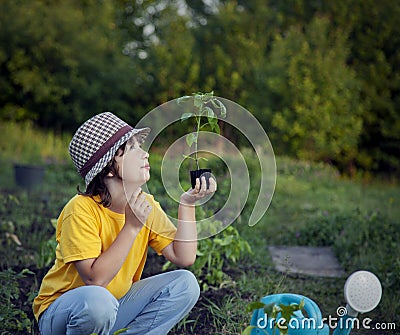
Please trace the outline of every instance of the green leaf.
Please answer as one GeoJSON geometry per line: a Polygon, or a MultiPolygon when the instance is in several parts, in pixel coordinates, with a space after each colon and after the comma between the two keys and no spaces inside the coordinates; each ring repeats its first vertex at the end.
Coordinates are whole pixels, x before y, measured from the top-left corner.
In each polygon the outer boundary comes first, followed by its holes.
{"type": "Polygon", "coordinates": [[[195,160],[195,158],[193,158],[193,157],[189,155],[183,155],[185,154],[182,155],[184,159],[190,159],[195,160]]]}
{"type": "Polygon", "coordinates": [[[213,118],[215,118],[215,114],[213,110],[210,107],[206,106],[203,109],[204,113],[205,111],[208,119],[213,118]]]}
{"type": "Polygon", "coordinates": [[[214,131],[218,133],[219,135],[218,129],[219,131],[219,127],[217,127],[218,123],[218,119],[217,119],[215,114],[213,110],[209,107],[205,107],[203,110],[207,113],[208,123],[210,126],[212,131],[214,131]]]}
{"type": "Polygon", "coordinates": [[[300,306],[304,306],[304,301],[301,301],[300,304],[294,304],[288,305],[280,304],[279,307],[281,310],[281,314],[282,318],[286,321],[282,324],[278,324],[278,328],[280,329],[280,333],[284,335],[289,333],[288,332],[288,324],[292,316],[295,316],[294,312],[299,310],[303,307],[300,306]]]}
{"type": "Polygon", "coordinates": [[[197,256],[201,256],[199,257],[204,256],[204,253],[202,252],[198,249],[197,248],[196,255],[197,256]]]}
{"type": "Polygon", "coordinates": [[[298,304],[292,304],[288,305],[280,304],[279,307],[281,308],[282,312],[283,314],[284,312],[288,314],[290,313],[290,316],[294,315],[294,312],[300,310],[304,307],[304,302],[302,298],[302,301],[298,304]]]}
{"type": "Polygon", "coordinates": [[[275,302],[271,302],[273,303],[265,304],[263,308],[265,313],[272,316],[273,315],[273,311],[275,304],[275,302]]]}
{"type": "Polygon", "coordinates": [[[278,326],[280,333],[280,335],[288,335],[288,328],[287,326],[283,326],[283,328],[279,327],[279,324],[278,326]]]}
{"type": "Polygon", "coordinates": [[[210,122],[209,121],[210,126],[215,133],[220,134],[220,128],[218,124],[218,120],[216,118],[214,119],[209,120],[210,122]]]}
{"type": "Polygon", "coordinates": [[[246,311],[249,312],[253,312],[255,310],[259,309],[264,308],[265,304],[259,301],[256,301],[251,303],[246,306],[246,311]]]}
{"type": "Polygon", "coordinates": [[[191,96],[183,96],[177,99],[177,103],[179,104],[192,98],[191,96]]]}
{"type": "Polygon", "coordinates": [[[226,117],[227,111],[225,105],[224,106],[221,102],[221,110],[220,108],[221,117],[224,118],[226,117]]]}
{"type": "Polygon", "coordinates": [[[181,123],[182,122],[188,119],[194,115],[193,113],[187,112],[188,113],[183,113],[180,119],[181,123]]]}
{"type": "Polygon", "coordinates": [[[198,94],[197,93],[194,97],[194,105],[195,107],[200,109],[203,105],[202,96],[198,94]]]}
{"type": "Polygon", "coordinates": [[[221,241],[220,245],[223,246],[227,246],[231,244],[233,239],[233,236],[228,236],[224,238],[221,241]]]}
{"type": "Polygon", "coordinates": [[[216,99],[212,99],[211,101],[215,108],[219,109],[221,117],[224,118],[226,117],[226,108],[225,106],[220,100],[216,99]]]}
{"type": "Polygon", "coordinates": [[[165,271],[173,264],[169,261],[167,261],[162,267],[162,271],[165,271]]]}
{"type": "Polygon", "coordinates": [[[192,143],[197,143],[198,135],[197,133],[191,133],[186,136],[186,142],[189,147],[190,147],[194,144],[192,143]]]}
{"type": "Polygon", "coordinates": [[[251,331],[254,329],[258,329],[256,330],[263,332],[265,334],[269,335],[268,332],[267,332],[263,329],[261,329],[255,326],[249,326],[247,327],[246,327],[242,334],[243,335],[251,335],[251,331]]]}
{"type": "Polygon", "coordinates": [[[123,328],[113,333],[113,335],[118,335],[127,331],[129,328],[123,328]]]}
{"type": "Polygon", "coordinates": [[[26,274],[32,275],[35,275],[35,273],[30,270],[26,268],[24,268],[20,273],[20,274],[23,278],[26,274]]]}
{"type": "Polygon", "coordinates": [[[304,308],[305,304],[305,302],[303,298],[298,306],[298,310],[302,310],[304,308]]]}

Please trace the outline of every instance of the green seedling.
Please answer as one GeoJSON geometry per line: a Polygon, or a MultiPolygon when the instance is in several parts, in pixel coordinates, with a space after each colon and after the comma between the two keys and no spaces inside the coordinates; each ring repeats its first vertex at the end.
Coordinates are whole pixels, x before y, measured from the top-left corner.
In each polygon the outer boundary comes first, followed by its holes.
{"type": "Polygon", "coordinates": [[[220,128],[218,124],[218,116],[225,119],[227,111],[225,106],[221,101],[221,100],[214,96],[214,92],[212,91],[208,93],[194,93],[190,96],[184,96],[177,99],[178,104],[180,104],[193,100],[193,110],[185,111],[181,116],[180,120],[183,122],[193,118],[195,121],[194,127],[195,131],[186,136],[186,142],[190,149],[194,144],[194,158],[190,155],[184,155],[184,158],[193,159],[196,163],[197,169],[199,169],[199,160],[208,160],[205,158],[198,156],[198,140],[200,131],[206,127],[208,127],[210,131],[220,135],[220,128]]]}

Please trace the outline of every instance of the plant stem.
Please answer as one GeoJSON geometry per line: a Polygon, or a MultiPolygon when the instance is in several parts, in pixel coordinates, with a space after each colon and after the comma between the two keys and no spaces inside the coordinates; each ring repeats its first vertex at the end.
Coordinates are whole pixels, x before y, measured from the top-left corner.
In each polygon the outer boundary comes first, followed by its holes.
{"type": "Polygon", "coordinates": [[[195,143],[195,158],[197,169],[201,169],[199,168],[198,157],[198,140],[200,128],[201,120],[201,112],[200,114],[197,118],[196,116],[197,124],[197,129],[196,131],[197,135],[195,143]]]}

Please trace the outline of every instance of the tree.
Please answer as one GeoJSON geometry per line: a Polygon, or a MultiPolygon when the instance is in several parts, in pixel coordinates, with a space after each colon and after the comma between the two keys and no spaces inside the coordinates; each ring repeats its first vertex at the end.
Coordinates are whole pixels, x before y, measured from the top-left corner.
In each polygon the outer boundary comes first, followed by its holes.
{"type": "Polygon", "coordinates": [[[124,53],[131,59],[133,67],[130,73],[133,79],[133,97],[141,110],[140,114],[143,115],[151,109],[167,101],[199,90],[199,57],[193,50],[195,41],[190,26],[191,22],[190,14],[181,1],[162,1],[148,0],[140,3],[133,1],[117,1],[120,8],[118,17],[119,27],[123,32],[124,44],[124,53]]]}
{"type": "Polygon", "coordinates": [[[33,119],[40,125],[54,128],[73,129],[89,116],[109,109],[125,116],[131,113],[129,83],[129,77],[125,74],[130,65],[128,58],[123,56],[114,22],[114,10],[110,3],[96,0],[50,2],[42,0],[26,1],[3,0],[0,6],[0,119],[33,119]]]}
{"type": "Polygon", "coordinates": [[[285,30],[294,25],[306,25],[313,17],[321,15],[331,18],[331,25],[344,31],[348,38],[349,53],[347,63],[356,74],[361,84],[361,99],[366,103],[362,115],[363,126],[360,136],[356,161],[357,166],[367,170],[395,173],[400,171],[400,75],[400,26],[397,21],[400,14],[400,3],[387,0],[378,1],[368,0],[328,1],[318,1],[296,0],[280,1],[270,0],[284,18],[283,25],[285,30]]]}
{"type": "Polygon", "coordinates": [[[266,79],[270,94],[268,101],[270,101],[270,116],[276,133],[272,133],[273,143],[279,147],[278,152],[283,152],[304,159],[332,161],[344,167],[354,162],[357,155],[358,142],[362,127],[362,120],[361,115],[364,107],[360,99],[360,84],[357,80],[356,75],[346,64],[349,50],[346,46],[346,37],[341,30],[331,30],[329,19],[316,17],[303,31],[302,27],[293,27],[284,35],[277,35],[272,48],[266,71],[266,79]]]}
{"type": "Polygon", "coordinates": [[[369,107],[363,115],[363,128],[360,141],[360,153],[358,161],[363,168],[375,171],[400,172],[400,166],[400,37],[400,27],[398,23],[398,17],[400,17],[400,2],[384,0],[380,1],[364,0],[351,0],[349,4],[347,13],[342,13],[343,18],[341,24],[350,26],[350,36],[352,43],[350,63],[352,67],[357,73],[362,82],[362,98],[369,102],[369,107]]]}

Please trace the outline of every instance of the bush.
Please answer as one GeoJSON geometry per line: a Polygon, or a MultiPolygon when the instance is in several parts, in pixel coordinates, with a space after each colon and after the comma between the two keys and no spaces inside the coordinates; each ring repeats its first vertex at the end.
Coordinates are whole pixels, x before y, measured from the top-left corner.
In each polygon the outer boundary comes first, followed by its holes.
{"type": "MultiPolygon", "coordinates": [[[[196,262],[189,268],[195,275],[198,278],[202,291],[207,291],[210,287],[219,288],[232,282],[227,270],[238,262],[241,257],[252,252],[251,248],[248,242],[242,238],[237,230],[234,227],[230,226],[217,235],[213,237],[205,239],[199,241],[196,262]]],[[[163,270],[170,268],[173,264],[168,261],[163,265],[163,270]]]]}
{"type": "Polygon", "coordinates": [[[25,333],[31,334],[32,321],[30,320],[25,312],[21,310],[21,306],[16,305],[20,297],[21,292],[19,287],[18,280],[24,278],[26,274],[34,274],[28,270],[22,270],[19,274],[10,269],[7,270],[0,272],[0,322],[2,331],[1,332],[2,335],[15,335],[17,331],[25,333]]]}

